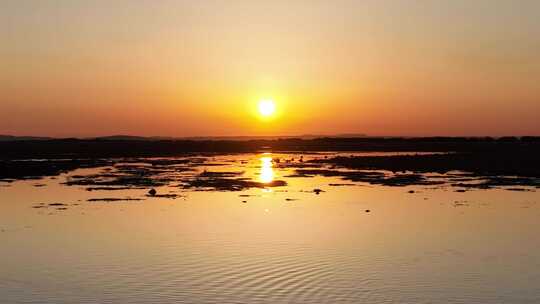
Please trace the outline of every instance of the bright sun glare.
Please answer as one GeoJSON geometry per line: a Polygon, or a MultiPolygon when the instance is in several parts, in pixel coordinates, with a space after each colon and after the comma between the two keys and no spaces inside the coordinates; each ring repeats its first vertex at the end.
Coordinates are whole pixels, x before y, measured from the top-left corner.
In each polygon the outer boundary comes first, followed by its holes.
{"type": "Polygon", "coordinates": [[[259,102],[259,113],[264,117],[268,117],[272,116],[275,112],[276,108],[274,101],[270,99],[264,99],[259,102]]]}

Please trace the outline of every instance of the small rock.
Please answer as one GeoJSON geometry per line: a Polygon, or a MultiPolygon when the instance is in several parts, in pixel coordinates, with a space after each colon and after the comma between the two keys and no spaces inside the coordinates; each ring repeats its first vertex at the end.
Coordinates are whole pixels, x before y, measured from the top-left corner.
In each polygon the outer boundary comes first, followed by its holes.
{"type": "Polygon", "coordinates": [[[321,192],[325,192],[323,190],[319,189],[314,189],[313,192],[317,195],[319,195],[321,192]]]}
{"type": "Polygon", "coordinates": [[[148,192],[149,195],[154,196],[158,193],[157,192],[156,190],[152,188],[152,190],[151,188],[148,192]]]}
{"type": "Polygon", "coordinates": [[[366,209],[365,211],[366,213],[370,213],[372,211],[370,209],[366,209]]]}
{"type": "Polygon", "coordinates": [[[51,203],[47,205],[51,206],[64,206],[67,204],[59,203],[51,203]]]}
{"type": "Polygon", "coordinates": [[[412,194],[416,192],[414,190],[410,190],[409,189],[408,193],[412,194]]]}

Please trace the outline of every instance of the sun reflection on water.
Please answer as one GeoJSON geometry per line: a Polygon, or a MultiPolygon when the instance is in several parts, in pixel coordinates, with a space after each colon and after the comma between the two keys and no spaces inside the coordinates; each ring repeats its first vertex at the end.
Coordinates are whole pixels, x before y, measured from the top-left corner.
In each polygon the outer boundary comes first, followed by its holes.
{"type": "Polygon", "coordinates": [[[273,168],[272,157],[269,156],[265,156],[260,158],[261,164],[260,176],[259,177],[260,182],[265,183],[271,183],[274,179],[274,173],[273,168]]]}

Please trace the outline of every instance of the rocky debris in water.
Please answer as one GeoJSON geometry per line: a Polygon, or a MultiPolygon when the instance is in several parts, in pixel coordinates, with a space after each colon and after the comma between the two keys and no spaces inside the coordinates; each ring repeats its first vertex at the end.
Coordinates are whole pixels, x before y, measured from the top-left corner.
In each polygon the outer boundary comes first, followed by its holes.
{"type": "MultiPolygon", "coordinates": [[[[328,177],[339,177],[345,180],[356,182],[364,182],[377,185],[394,186],[410,186],[427,185],[425,186],[449,185],[456,187],[464,188],[456,192],[462,192],[472,188],[481,189],[488,189],[497,187],[520,186],[540,187],[540,178],[532,177],[516,177],[494,176],[481,176],[468,173],[454,174],[435,176],[419,173],[397,173],[391,174],[378,171],[366,171],[364,170],[356,171],[337,169],[296,169],[294,174],[288,175],[289,178],[300,177],[312,177],[318,175],[328,177]],[[457,183],[449,183],[457,180],[461,181],[457,183]],[[454,176],[459,176],[458,180],[454,176]]],[[[341,185],[349,185],[347,184],[331,184],[332,186],[341,185]]],[[[409,193],[414,193],[414,191],[409,191],[409,193]]],[[[513,188],[504,188],[508,190],[513,188]]]]}
{"type": "Polygon", "coordinates": [[[182,196],[177,194],[171,193],[167,194],[153,194],[155,195],[148,194],[147,197],[162,198],[177,199],[175,198],[184,197],[182,196]]]}
{"type": "Polygon", "coordinates": [[[402,172],[407,171],[419,173],[439,173],[443,174],[453,171],[469,172],[479,176],[515,176],[540,177],[539,155],[536,144],[530,147],[525,144],[521,146],[514,144],[511,149],[502,149],[502,145],[483,151],[463,153],[442,153],[436,154],[414,155],[370,156],[362,156],[346,157],[340,156],[325,160],[312,160],[311,163],[332,164],[343,168],[356,169],[383,170],[395,172],[402,172]]]}
{"type": "Polygon", "coordinates": [[[31,186],[36,187],[44,187],[47,185],[45,184],[34,184],[31,186]]]}
{"type": "Polygon", "coordinates": [[[242,203],[247,203],[247,201],[245,200],[243,200],[242,203]]]}
{"type": "Polygon", "coordinates": [[[296,201],[299,199],[289,198],[284,199],[289,202],[292,201],[296,201]]]}
{"type": "Polygon", "coordinates": [[[49,159],[47,160],[0,160],[0,180],[4,181],[15,180],[36,179],[40,179],[46,176],[53,176],[80,168],[92,168],[106,166],[112,164],[112,161],[100,159],[49,159]]]}
{"type": "Polygon", "coordinates": [[[289,174],[284,176],[284,177],[289,178],[299,178],[314,177],[315,175],[302,174],[298,173],[293,173],[295,174],[289,174]]]}
{"type": "Polygon", "coordinates": [[[157,191],[153,188],[149,190],[148,193],[149,196],[155,196],[157,193],[157,191]]]}
{"type": "Polygon", "coordinates": [[[326,192],[324,190],[316,188],[316,189],[313,190],[313,194],[314,192],[317,196],[318,195],[323,192],[326,192]]]}
{"type": "Polygon", "coordinates": [[[217,177],[225,178],[242,176],[244,173],[244,171],[230,171],[226,172],[210,171],[204,171],[198,176],[201,177],[205,178],[204,177],[208,178],[217,177]]]}
{"type": "Polygon", "coordinates": [[[295,169],[296,175],[289,175],[289,177],[311,177],[318,175],[328,177],[339,177],[345,180],[356,182],[364,182],[377,185],[398,186],[421,185],[435,185],[444,184],[444,181],[430,180],[421,174],[403,173],[390,175],[386,173],[377,171],[355,170],[356,171],[336,169],[310,169],[295,169]]]}
{"type": "Polygon", "coordinates": [[[444,184],[444,181],[433,181],[428,179],[421,174],[397,174],[380,180],[376,180],[371,183],[389,186],[399,186],[420,185],[437,185],[444,184]]]}
{"type": "Polygon", "coordinates": [[[142,201],[145,199],[137,198],[133,198],[128,197],[124,198],[93,198],[86,200],[89,202],[111,202],[128,201],[142,201]]]}
{"type": "Polygon", "coordinates": [[[200,190],[213,191],[211,190],[220,191],[239,191],[246,190],[250,188],[258,188],[281,187],[288,185],[285,181],[279,180],[275,180],[268,183],[256,182],[246,178],[236,178],[210,177],[201,174],[196,178],[191,180],[185,181],[183,187],[187,189],[196,188],[200,190]]]}
{"type": "Polygon", "coordinates": [[[113,190],[136,189],[164,186],[172,182],[181,180],[187,174],[193,174],[195,169],[190,167],[184,167],[188,164],[191,165],[190,160],[182,159],[166,159],[162,160],[146,159],[126,159],[119,161],[111,167],[103,168],[100,173],[84,175],[74,175],[69,177],[65,184],[69,186],[88,186],[88,191],[99,190],[113,190]]]}
{"type": "Polygon", "coordinates": [[[109,186],[116,186],[134,188],[153,186],[162,186],[167,184],[173,180],[167,177],[151,176],[152,175],[145,176],[146,173],[137,174],[135,173],[131,175],[119,174],[98,174],[90,175],[79,178],[75,176],[71,177],[64,183],[69,186],[96,186],[100,187],[109,186]]]}
{"type": "Polygon", "coordinates": [[[481,176],[474,179],[470,180],[471,183],[462,182],[453,184],[451,186],[464,188],[469,189],[483,189],[500,188],[512,191],[512,189],[520,188],[525,187],[540,187],[540,178],[532,177],[491,176],[481,176]],[[513,186],[522,186],[520,187],[511,187],[513,186]],[[511,188],[504,188],[509,187],[511,188]]]}
{"type": "Polygon", "coordinates": [[[60,203],[39,203],[34,205],[33,204],[32,208],[37,209],[52,207],[60,207],[55,209],[59,210],[63,210],[60,208],[63,208],[68,209],[64,207],[69,205],[68,204],[60,203]]]}
{"type": "Polygon", "coordinates": [[[66,206],[66,204],[60,203],[52,203],[48,204],[48,206],[66,206]]]}
{"type": "MultiPolygon", "coordinates": [[[[164,159],[160,160],[150,159],[128,159],[120,160],[111,167],[103,168],[98,174],[80,175],[74,175],[69,177],[65,184],[69,186],[87,186],[87,191],[102,190],[117,190],[136,189],[153,188],[169,185],[174,182],[184,183],[184,181],[192,179],[195,175],[197,170],[195,168],[201,166],[220,166],[229,164],[206,163],[207,158],[201,157],[194,157],[183,159],[164,159]]],[[[226,172],[214,172],[206,170],[198,175],[202,178],[230,178],[237,177],[244,174],[244,171],[226,172]]]]}
{"type": "Polygon", "coordinates": [[[366,209],[365,211],[366,213],[370,213],[372,211],[370,209],[366,209]]]}
{"type": "Polygon", "coordinates": [[[413,190],[409,190],[408,192],[409,194],[413,194],[416,192],[413,190]]]}
{"type": "Polygon", "coordinates": [[[533,191],[532,189],[520,188],[506,188],[506,190],[513,191],[524,192],[533,191]]]}
{"type": "MultiPolygon", "coordinates": [[[[394,186],[435,184],[441,183],[464,182],[452,185],[458,187],[485,189],[496,187],[515,186],[523,186],[540,187],[540,157],[535,145],[529,147],[527,143],[522,146],[514,144],[511,149],[495,146],[490,150],[461,153],[446,153],[419,155],[367,156],[336,157],[329,159],[318,159],[307,162],[324,166],[333,165],[339,168],[354,170],[380,170],[394,173],[397,179],[377,178],[358,180],[377,184],[394,186]],[[434,173],[447,175],[426,178],[427,174],[434,173]],[[395,172],[413,172],[402,174],[395,174],[395,172]],[[461,172],[456,174],[452,172],[461,172]]],[[[355,180],[355,173],[342,173],[337,175],[349,180],[355,180]]]]}
{"type": "MultiPolygon", "coordinates": [[[[251,188],[281,187],[286,186],[286,182],[277,180],[269,183],[256,182],[242,177],[244,171],[205,171],[195,176],[195,169],[184,166],[197,166],[224,165],[222,164],[207,163],[207,157],[193,157],[185,159],[167,159],[159,160],[135,158],[118,160],[107,162],[110,166],[102,168],[101,172],[85,175],[77,175],[69,176],[64,184],[71,186],[86,186],[87,191],[109,191],[150,188],[169,185],[173,182],[177,182],[179,187],[203,189],[212,189],[226,191],[234,191],[251,188]]],[[[173,197],[168,195],[164,197],[173,197]]]]}
{"type": "Polygon", "coordinates": [[[86,188],[86,191],[110,191],[123,190],[142,189],[146,189],[143,187],[90,187],[86,188]]]}
{"type": "Polygon", "coordinates": [[[469,203],[466,201],[455,201],[453,204],[454,207],[469,206],[469,203]]]}
{"type": "Polygon", "coordinates": [[[463,193],[467,191],[468,190],[462,189],[458,189],[453,192],[463,193]]]}

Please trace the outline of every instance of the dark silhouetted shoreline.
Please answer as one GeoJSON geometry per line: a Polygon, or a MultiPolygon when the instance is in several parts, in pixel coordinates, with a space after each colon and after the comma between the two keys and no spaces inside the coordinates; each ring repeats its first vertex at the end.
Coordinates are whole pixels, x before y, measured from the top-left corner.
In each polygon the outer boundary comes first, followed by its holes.
{"type": "Polygon", "coordinates": [[[98,158],[121,157],[154,157],[177,156],[189,153],[238,153],[268,151],[281,152],[361,151],[393,152],[406,151],[431,152],[467,152],[494,151],[501,152],[506,151],[510,153],[517,150],[540,151],[540,137],[504,137],[500,138],[478,137],[425,137],[421,138],[371,137],[363,138],[326,138],[304,139],[248,140],[243,141],[225,140],[152,140],[66,139],[0,141],[0,159],[7,159],[98,158]]]}
{"type": "MultiPolygon", "coordinates": [[[[428,173],[448,173],[452,171],[459,171],[486,178],[485,184],[480,186],[517,185],[540,186],[540,137],[472,138],[430,137],[432,138],[337,138],[225,141],[205,140],[201,141],[189,140],[89,140],[69,139],[8,141],[0,142],[0,181],[9,182],[20,179],[35,179],[45,176],[53,176],[80,168],[91,168],[111,166],[121,162],[138,162],[137,158],[200,156],[237,153],[271,152],[314,153],[331,151],[342,152],[445,152],[437,154],[431,154],[380,156],[323,157],[307,162],[279,165],[296,167],[300,176],[318,175],[341,176],[346,180],[367,182],[398,186],[412,184],[438,184],[418,175],[428,173]],[[366,174],[363,170],[381,170],[406,173],[390,177],[383,175],[366,174]],[[323,166],[337,168],[338,170],[320,170],[323,166]],[[356,172],[344,172],[338,168],[356,170],[356,172]],[[522,178],[509,180],[508,176],[522,178]]],[[[171,181],[161,181],[151,176],[140,176],[140,170],[130,179],[123,178],[114,182],[114,186],[136,186],[143,187],[158,186],[171,181]]],[[[235,188],[262,186],[243,182],[226,183],[213,177],[212,184],[206,180],[203,184],[219,188],[235,188]]],[[[184,159],[148,161],[155,169],[162,165],[162,170],[168,170],[168,166],[192,161],[184,159]]],[[[94,177],[87,180],[81,180],[77,182],[98,188],[112,185],[97,182],[94,177]]],[[[196,180],[186,183],[195,187],[200,186],[196,180]]],[[[457,185],[462,177],[456,177],[455,181],[457,185]]]]}

